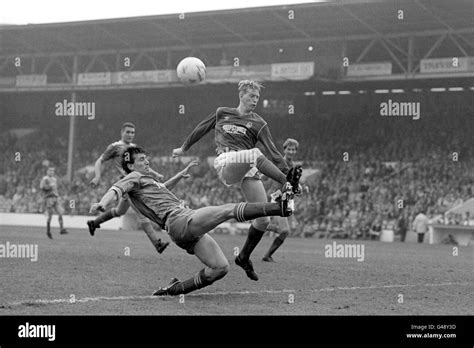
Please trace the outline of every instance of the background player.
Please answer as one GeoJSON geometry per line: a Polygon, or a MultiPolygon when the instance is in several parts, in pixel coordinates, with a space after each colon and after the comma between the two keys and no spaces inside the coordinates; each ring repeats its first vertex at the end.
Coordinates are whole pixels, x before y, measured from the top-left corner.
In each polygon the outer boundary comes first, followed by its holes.
{"type": "Polygon", "coordinates": [[[131,204],[142,214],[159,225],[162,229],[166,229],[174,243],[191,254],[195,254],[206,267],[189,279],[181,282],[176,278],[167,286],[156,291],[153,295],[172,295],[185,294],[209,285],[225,276],[228,272],[229,264],[220,247],[211,236],[206,233],[223,222],[234,218],[240,221],[244,221],[264,216],[280,215],[285,216],[291,215],[293,211],[287,204],[293,195],[283,195],[278,203],[243,203],[204,207],[196,210],[189,209],[170,191],[182,177],[180,173],[162,184],[149,174],[149,162],[143,149],[136,147],[130,147],[123,153],[123,168],[129,174],[114,184],[98,203],[94,203],[91,207],[91,211],[101,210],[113,201],[121,198],[124,194],[128,194],[131,204]]]}
{"type": "Polygon", "coordinates": [[[53,239],[50,229],[50,225],[52,217],[54,211],[56,211],[58,215],[58,219],[60,227],[60,234],[66,234],[68,233],[66,229],[64,229],[62,216],[64,212],[63,208],[58,200],[59,198],[57,186],[57,179],[55,176],[55,168],[50,166],[47,170],[47,175],[43,177],[40,183],[40,189],[43,191],[45,200],[45,210],[47,213],[47,236],[51,239],[53,239]]]}
{"type": "MultiPolygon", "coordinates": [[[[250,80],[239,81],[238,87],[240,103],[237,108],[220,107],[201,122],[197,126],[187,138],[181,147],[173,150],[173,157],[183,155],[195,143],[211,130],[215,128],[215,140],[218,156],[215,160],[214,165],[220,180],[227,186],[239,184],[247,202],[267,202],[267,195],[261,180],[261,173],[280,183],[283,187],[281,191],[297,193],[300,170],[290,171],[281,155],[274,144],[267,124],[263,118],[254,112],[260,97],[261,84],[250,80]],[[272,160],[267,159],[256,146],[257,142],[261,142],[272,160]]],[[[252,252],[261,239],[271,219],[266,216],[255,219],[250,226],[246,241],[235,261],[237,265],[243,268],[249,278],[256,281],[258,277],[254,270],[250,257],[252,252]]]]}
{"type": "MultiPolygon", "coordinates": [[[[271,221],[266,230],[280,234],[274,240],[272,244],[267,252],[262,259],[264,261],[271,262],[275,262],[272,256],[275,251],[282,245],[284,241],[290,233],[290,224],[289,217],[285,217],[273,216],[271,221]]],[[[289,138],[283,143],[284,154],[284,158],[287,165],[290,168],[295,166],[294,162],[293,162],[299,147],[299,143],[296,139],[289,138]]],[[[277,188],[273,185],[271,192],[274,192],[277,188]]]]}
{"type": "MultiPolygon", "coordinates": [[[[122,155],[125,149],[130,146],[137,146],[133,142],[135,135],[135,124],[126,121],[121,128],[121,139],[109,145],[101,156],[95,161],[95,177],[91,180],[91,184],[94,188],[99,184],[101,176],[101,169],[102,163],[111,160],[113,161],[114,166],[118,171],[121,178],[126,175],[121,165],[122,155]]],[[[106,211],[100,215],[94,220],[90,220],[87,222],[90,234],[94,236],[95,229],[100,228],[100,224],[113,218],[125,215],[130,206],[129,202],[125,194],[118,203],[118,205],[106,211]]],[[[162,242],[161,239],[156,236],[152,225],[147,219],[143,219],[139,214],[139,223],[158,252],[162,253],[169,244],[168,242],[162,242]]],[[[154,176],[157,180],[163,179],[163,176],[150,169],[150,174],[154,176]]]]}

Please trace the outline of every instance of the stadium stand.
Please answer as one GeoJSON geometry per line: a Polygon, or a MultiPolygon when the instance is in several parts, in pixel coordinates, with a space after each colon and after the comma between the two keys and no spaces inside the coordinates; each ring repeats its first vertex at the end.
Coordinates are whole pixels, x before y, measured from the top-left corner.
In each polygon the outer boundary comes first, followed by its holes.
{"type": "MultiPolygon", "coordinates": [[[[416,67],[422,57],[451,57],[458,55],[460,45],[467,55],[474,56],[473,46],[457,42],[436,43],[444,34],[473,35],[473,28],[463,25],[470,20],[469,7],[464,1],[445,2],[437,0],[430,2],[430,8],[440,12],[436,16],[410,1],[373,3],[365,1],[295,5],[298,15],[292,24],[281,19],[289,10],[285,7],[249,9],[190,14],[185,22],[178,24],[175,15],[31,26],[7,26],[1,28],[3,47],[1,58],[7,60],[20,51],[26,64],[21,70],[5,63],[0,64],[0,110],[3,131],[0,144],[6,155],[0,164],[0,211],[43,213],[39,181],[50,163],[61,177],[59,190],[67,214],[87,214],[90,206],[111,184],[115,178],[112,168],[107,167],[98,190],[90,190],[91,167],[106,145],[118,139],[118,124],[132,120],[137,126],[136,142],[148,149],[157,170],[169,178],[181,164],[163,161],[201,119],[221,105],[236,106],[236,81],[222,78],[196,88],[180,87],[174,81],[158,86],[145,82],[127,85],[110,83],[110,74],[122,77],[129,72],[173,70],[182,57],[193,54],[201,56],[209,68],[230,67],[237,77],[245,76],[245,68],[258,73],[279,63],[291,63],[300,70],[309,61],[314,71],[300,80],[278,80],[269,75],[257,112],[264,116],[279,147],[287,137],[297,138],[300,143],[298,158],[305,167],[318,171],[308,183],[309,191],[298,201],[295,217],[296,235],[347,238],[373,238],[375,230],[398,227],[401,216],[411,223],[419,207],[427,208],[428,215],[446,224],[462,224],[463,218],[447,211],[473,196],[473,146],[474,106],[472,74],[466,67],[465,75],[455,73],[449,81],[433,73],[425,80],[416,67]],[[80,73],[89,78],[108,77],[107,85],[73,85],[80,101],[94,101],[97,115],[93,122],[85,118],[75,118],[75,124],[72,179],[66,178],[70,119],[55,115],[55,103],[71,97],[73,63],[75,58],[80,73]],[[391,61],[391,72],[384,77],[352,79],[340,65],[342,48],[353,61],[391,61]],[[380,117],[378,106],[389,98],[402,101],[419,102],[422,106],[420,120],[380,117]],[[434,93],[429,89],[439,85],[464,86],[463,91],[434,93]],[[226,24],[222,27],[202,29],[199,24],[211,18],[226,24]],[[393,15],[401,7],[412,14],[401,25],[393,15]],[[379,88],[403,88],[403,94],[375,94],[379,88]],[[323,90],[350,89],[350,95],[322,95],[323,90]],[[410,39],[418,55],[402,56],[410,39]],[[127,55],[137,60],[126,69],[118,64],[127,55]],[[14,79],[19,76],[30,77],[32,84],[24,86],[14,79]],[[390,45],[373,45],[369,42],[381,37],[390,45]],[[457,16],[441,15],[446,6],[457,16]],[[317,41],[318,55],[307,48],[317,41]],[[380,14],[376,21],[369,17],[372,10],[380,14]],[[238,67],[231,67],[236,56],[241,57],[238,67]],[[47,76],[47,83],[37,76],[39,71],[47,76]],[[243,14],[244,25],[234,18],[243,14]],[[348,161],[341,160],[347,151],[348,161]]],[[[224,189],[206,158],[215,155],[211,135],[195,145],[189,155],[201,157],[201,165],[193,174],[193,180],[181,183],[174,189],[192,208],[241,200],[240,191],[224,189]]]]}

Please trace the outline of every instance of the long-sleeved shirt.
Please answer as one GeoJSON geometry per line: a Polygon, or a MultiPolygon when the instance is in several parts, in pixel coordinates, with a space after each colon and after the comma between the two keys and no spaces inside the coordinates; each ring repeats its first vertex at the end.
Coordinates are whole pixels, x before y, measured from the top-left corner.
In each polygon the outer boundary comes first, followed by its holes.
{"type": "Polygon", "coordinates": [[[153,221],[160,226],[160,228],[165,229],[165,222],[168,215],[177,208],[185,207],[183,201],[177,198],[172,192],[168,190],[164,184],[157,182],[153,176],[142,174],[135,170],[115,183],[110,189],[114,191],[120,199],[125,194],[127,194],[134,208],[143,216],[153,221]]]}
{"type": "Polygon", "coordinates": [[[270,160],[280,169],[285,173],[289,170],[283,157],[276,147],[274,143],[266,121],[260,116],[253,112],[242,115],[241,116],[236,108],[220,107],[198,124],[182,145],[182,149],[186,151],[195,143],[211,130],[215,128],[215,141],[217,155],[224,152],[246,150],[254,148],[259,141],[262,144],[267,152],[270,160]]]}

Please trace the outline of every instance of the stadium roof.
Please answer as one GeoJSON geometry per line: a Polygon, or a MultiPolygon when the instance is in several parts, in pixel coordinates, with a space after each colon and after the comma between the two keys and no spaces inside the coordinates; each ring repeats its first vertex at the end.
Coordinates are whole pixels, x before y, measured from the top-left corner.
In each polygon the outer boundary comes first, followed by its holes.
{"type": "Polygon", "coordinates": [[[154,48],[160,50],[222,47],[229,46],[252,45],[260,43],[276,43],[313,42],[333,40],[369,39],[379,37],[398,37],[440,35],[446,33],[466,34],[468,38],[464,37],[470,48],[474,48],[472,37],[474,33],[474,0],[408,0],[390,1],[356,0],[352,1],[340,0],[331,2],[190,13],[185,13],[183,19],[179,14],[47,24],[21,25],[8,25],[0,26],[0,56],[6,57],[20,54],[37,55],[47,55],[52,53],[117,52],[137,51],[146,48],[154,48]],[[399,10],[403,10],[403,19],[398,18],[399,10]],[[289,11],[293,11],[294,18],[289,19],[291,15],[289,11]]]}

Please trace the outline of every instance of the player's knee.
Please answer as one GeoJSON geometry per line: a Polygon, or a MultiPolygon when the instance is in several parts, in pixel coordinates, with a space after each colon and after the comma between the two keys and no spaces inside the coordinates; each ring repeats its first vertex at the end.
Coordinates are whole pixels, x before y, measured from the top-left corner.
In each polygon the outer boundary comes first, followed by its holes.
{"type": "Polygon", "coordinates": [[[279,239],[283,240],[287,238],[289,234],[289,231],[287,230],[282,230],[279,235],[279,239]]]}
{"type": "Polygon", "coordinates": [[[119,207],[115,207],[117,208],[112,208],[111,211],[113,217],[118,217],[124,215],[126,213],[126,209],[121,208],[119,207]]]}
{"type": "Polygon", "coordinates": [[[270,218],[268,217],[262,217],[254,220],[253,225],[257,230],[264,231],[266,230],[270,223],[270,218]]]}
{"type": "Polygon", "coordinates": [[[212,277],[211,281],[214,282],[218,280],[223,278],[229,271],[229,264],[227,263],[219,267],[213,268],[212,277]]]}

